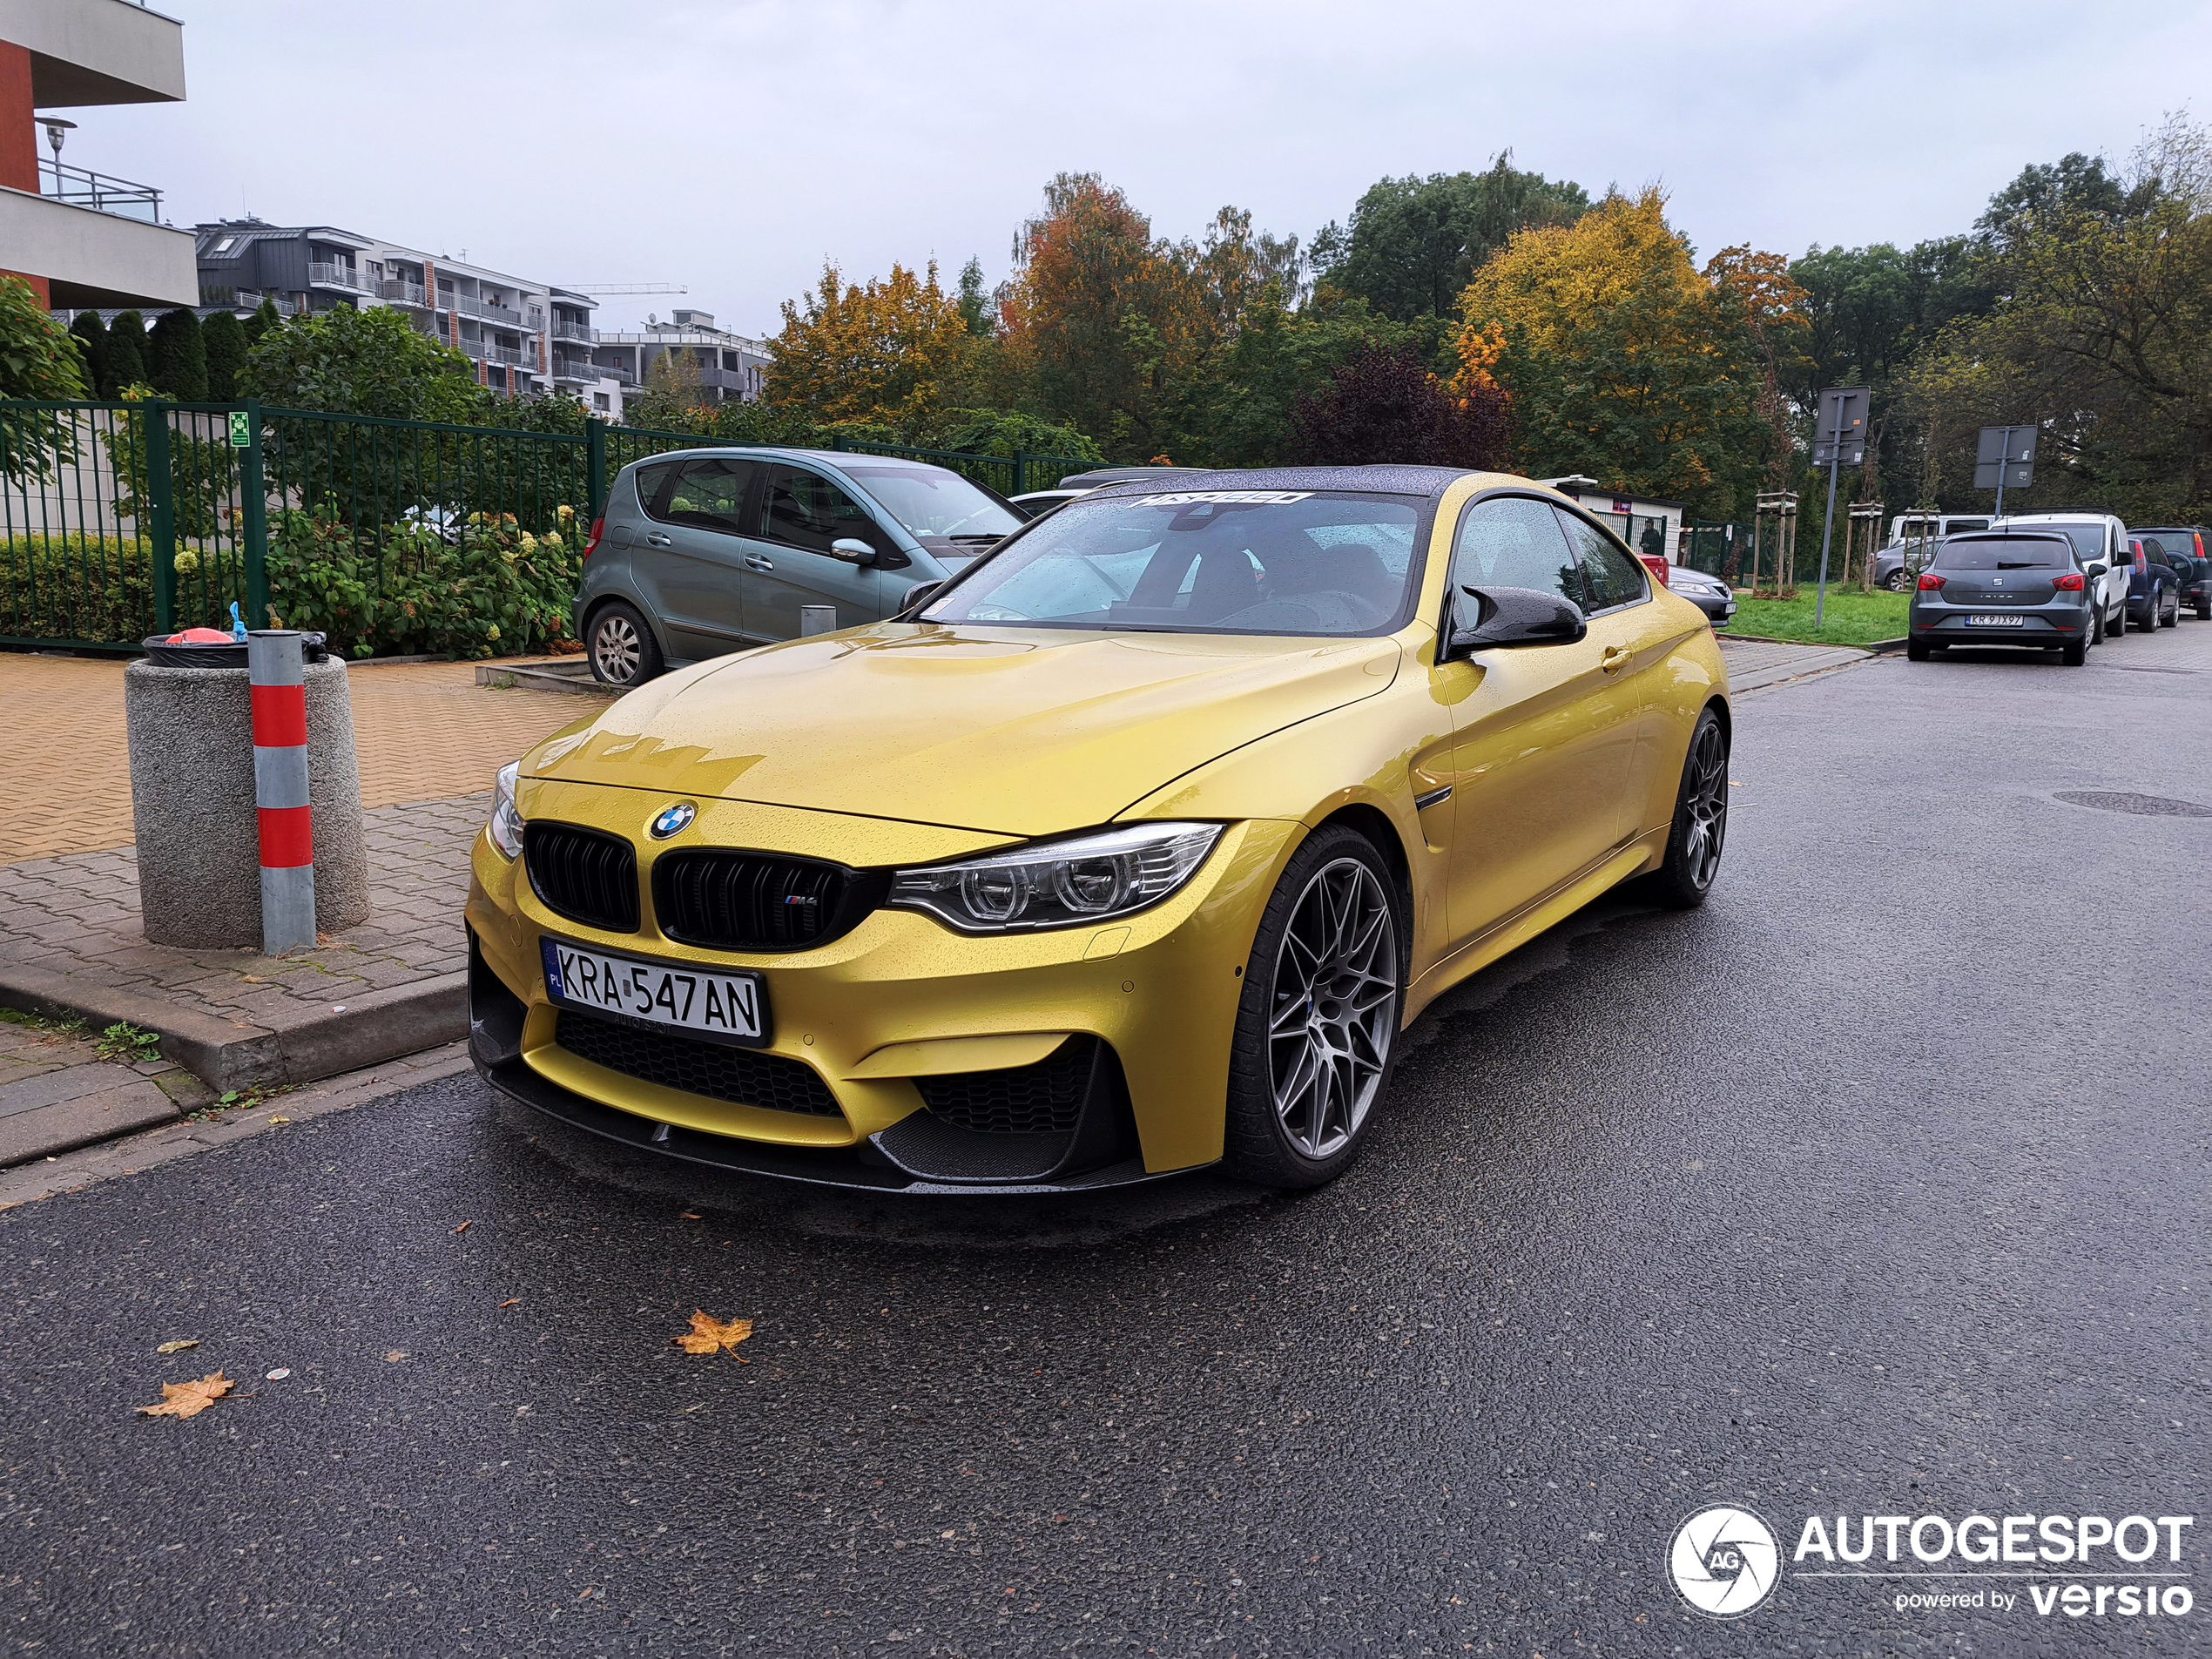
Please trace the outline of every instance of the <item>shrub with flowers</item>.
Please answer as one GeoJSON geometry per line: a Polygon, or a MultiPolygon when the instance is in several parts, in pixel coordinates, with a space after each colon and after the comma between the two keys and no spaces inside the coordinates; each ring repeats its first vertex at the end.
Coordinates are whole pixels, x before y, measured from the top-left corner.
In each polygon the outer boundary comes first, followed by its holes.
{"type": "Polygon", "coordinates": [[[443,654],[469,658],[546,651],[568,638],[571,604],[580,578],[582,536],[575,511],[565,504],[555,509],[543,530],[525,529],[512,513],[473,512],[456,521],[426,514],[416,523],[380,527],[350,526],[327,503],[271,512],[266,563],[273,624],[327,633],[331,648],[350,656],[443,654]]]}

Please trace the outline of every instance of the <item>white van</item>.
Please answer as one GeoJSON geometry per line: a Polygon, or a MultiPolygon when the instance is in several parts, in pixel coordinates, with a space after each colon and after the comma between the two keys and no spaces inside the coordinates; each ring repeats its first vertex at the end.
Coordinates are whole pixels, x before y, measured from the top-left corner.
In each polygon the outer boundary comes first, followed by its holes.
{"type": "Polygon", "coordinates": [[[1902,514],[1892,518],[1887,545],[1894,546],[1902,543],[1938,539],[1957,532],[1987,529],[1993,522],[1988,515],[1902,514]]]}

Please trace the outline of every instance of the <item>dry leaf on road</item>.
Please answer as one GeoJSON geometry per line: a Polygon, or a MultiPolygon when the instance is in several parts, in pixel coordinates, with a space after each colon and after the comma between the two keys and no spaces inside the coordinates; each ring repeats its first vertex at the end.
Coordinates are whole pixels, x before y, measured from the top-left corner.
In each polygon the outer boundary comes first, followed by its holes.
{"type": "Polygon", "coordinates": [[[474,1224],[472,1218],[461,1224],[453,1230],[455,1234],[464,1233],[474,1224]]]}
{"type": "Polygon", "coordinates": [[[138,1407],[140,1413],[189,1418],[204,1410],[216,1399],[228,1393],[235,1385],[220,1370],[204,1378],[179,1384],[163,1383],[164,1399],[159,1404],[138,1407]]]}
{"type": "Polygon", "coordinates": [[[738,1319],[723,1323],[702,1311],[696,1311],[691,1318],[691,1331],[671,1338],[673,1342],[692,1354],[711,1354],[721,1349],[734,1352],[737,1345],[750,1337],[753,1322],[749,1319],[738,1319]]]}
{"type": "Polygon", "coordinates": [[[156,1352],[165,1355],[199,1346],[200,1339],[179,1339],[165,1342],[158,1345],[156,1352]]]}
{"type": "Polygon", "coordinates": [[[523,1299],[520,1298],[513,1298],[502,1302],[498,1306],[502,1309],[517,1305],[523,1299]]]}

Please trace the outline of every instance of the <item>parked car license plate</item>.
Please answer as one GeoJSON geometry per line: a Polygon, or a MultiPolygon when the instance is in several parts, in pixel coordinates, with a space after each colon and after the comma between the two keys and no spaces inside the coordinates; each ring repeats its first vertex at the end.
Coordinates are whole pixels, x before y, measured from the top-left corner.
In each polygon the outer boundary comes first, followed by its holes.
{"type": "Polygon", "coordinates": [[[1971,614],[1966,619],[1968,626],[2020,627],[2024,625],[2025,618],[2019,614],[1971,614]]]}
{"type": "Polygon", "coordinates": [[[547,937],[541,940],[547,991],[556,1005],[613,1015],[712,1040],[754,1047],[767,1042],[770,1029],[765,987],[757,973],[631,959],[547,937]]]}

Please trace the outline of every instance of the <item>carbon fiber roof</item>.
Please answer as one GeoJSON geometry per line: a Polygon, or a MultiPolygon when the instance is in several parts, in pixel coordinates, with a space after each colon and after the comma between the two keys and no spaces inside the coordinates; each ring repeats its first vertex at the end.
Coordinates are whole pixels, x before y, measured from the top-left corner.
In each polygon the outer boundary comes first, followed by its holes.
{"type": "Polygon", "coordinates": [[[1095,499],[1172,492],[1238,489],[1303,490],[1355,490],[1437,497],[1454,482],[1472,475],[1460,469],[1419,465],[1365,465],[1340,467],[1294,467],[1175,473],[1155,482],[1134,481],[1107,485],[1092,493],[1095,499]]]}

